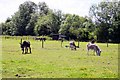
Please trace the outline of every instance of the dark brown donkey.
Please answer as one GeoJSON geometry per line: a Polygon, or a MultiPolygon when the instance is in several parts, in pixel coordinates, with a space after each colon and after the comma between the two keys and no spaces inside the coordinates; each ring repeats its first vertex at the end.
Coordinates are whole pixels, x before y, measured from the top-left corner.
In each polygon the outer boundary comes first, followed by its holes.
{"type": "Polygon", "coordinates": [[[23,41],[23,43],[21,38],[21,41],[20,46],[22,50],[22,54],[26,53],[24,54],[28,53],[28,47],[31,54],[31,51],[30,42],[28,41],[23,41]]]}

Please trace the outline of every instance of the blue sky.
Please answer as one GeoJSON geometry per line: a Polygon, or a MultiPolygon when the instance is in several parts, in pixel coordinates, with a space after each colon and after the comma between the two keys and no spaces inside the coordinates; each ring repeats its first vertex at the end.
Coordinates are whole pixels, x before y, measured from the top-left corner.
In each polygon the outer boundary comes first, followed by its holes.
{"type": "MultiPolygon", "coordinates": [[[[98,4],[100,2],[104,0],[28,0],[34,2],[37,4],[39,3],[37,2],[46,2],[46,4],[47,4],[49,8],[53,9],[60,10],[64,13],[67,13],[76,14],[80,16],[88,16],[89,12],[89,10],[90,6],[94,4],[98,4]]],[[[27,0],[0,0],[0,23],[5,21],[9,16],[10,18],[12,14],[13,16],[15,12],[18,11],[19,5],[25,2],[25,1],[29,1],[27,0]]]]}

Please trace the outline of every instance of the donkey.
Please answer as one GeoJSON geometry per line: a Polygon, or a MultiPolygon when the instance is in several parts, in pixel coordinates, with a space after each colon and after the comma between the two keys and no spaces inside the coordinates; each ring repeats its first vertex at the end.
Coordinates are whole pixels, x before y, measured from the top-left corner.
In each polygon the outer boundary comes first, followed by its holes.
{"type": "Polygon", "coordinates": [[[24,54],[28,53],[28,47],[31,54],[31,51],[30,42],[28,41],[23,41],[23,43],[21,38],[21,41],[20,46],[22,50],[22,54],[26,53],[24,54]]]}
{"type": "Polygon", "coordinates": [[[71,50],[76,50],[76,46],[74,41],[70,41],[69,43],[71,50]]]}
{"type": "Polygon", "coordinates": [[[101,52],[101,50],[97,45],[92,43],[88,43],[87,46],[87,51],[88,49],[87,54],[90,55],[88,54],[90,49],[95,51],[93,52],[96,52],[97,56],[100,56],[101,52]]]}

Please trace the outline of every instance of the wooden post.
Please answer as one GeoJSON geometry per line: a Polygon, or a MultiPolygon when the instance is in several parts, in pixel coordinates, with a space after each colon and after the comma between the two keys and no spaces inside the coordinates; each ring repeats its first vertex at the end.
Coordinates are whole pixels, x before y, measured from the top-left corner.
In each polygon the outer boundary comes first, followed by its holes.
{"type": "Polygon", "coordinates": [[[109,41],[107,36],[107,38],[107,46],[108,48],[108,43],[109,41]]]}
{"type": "Polygon", "coordinates": [[[44,48],[44,41],[42,37],[42,48],[44,48]]]}
{"type": "Polygon", "coordinates": [[[108,46],[108,40],[107,42],[107,48],[108,46]]]}
{"type": "Polygon", "coordinates": [[[78,49],[79,47],[80,37],[80,33],[78,36],[78,49]]]}
{"type": "Polygon", "coordinates": [[[61,46],[62,48],[63,39],[61,37],[61,46]]]}
{"type": "Polygon", "coordinates": [[[78,49],[79,47],[79,39],[78,41],[78,49]]]}
{"type": "Polygon", "coordinates": [[[41,39],[42,41],[42,48],[44,48],[44,37],[43,35],[41,39]]]}

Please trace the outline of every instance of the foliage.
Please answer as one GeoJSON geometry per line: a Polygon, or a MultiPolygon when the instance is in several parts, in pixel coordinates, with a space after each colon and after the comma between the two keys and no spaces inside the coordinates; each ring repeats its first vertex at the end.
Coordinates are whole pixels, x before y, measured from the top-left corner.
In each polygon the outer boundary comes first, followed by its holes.
{"type": "Polygon", "coordinates": [[[8,19],[3,23],[0,24],[0,29],[2,26],[2,35],[20,36],[27,35],[35,36],[38,35],[45,35],[49,36],[52,34],[62,34],[66,36],[67,36],[68,41],[70,39],[85,41],[87,41],[93,39],[93,38],[100,42],[115,42],[119,43],[120,41],[120,36],[119,38],[120,32],[119,34],[120,28],[120,1],[115,1],[117,2],[111,1],[112,2],[107,1],[101,2],[98,4],[92,5],[90,8],[90,16],[81,17],[81,16],[73,14],[63,14],[62,11],[58,10],[53,10],[49,8],[45,2],[39,2],[38,5],[33,2],[29,1],[27,1],[25,2],[19,6],[19,10],[10,18],[6,18],[8,19]]]}
{"type": "Polygon", "coordinates": [[[20,36],[25,35],[34,35],[34,25],[36,21],[36,19],[35,15],[37,7],[35,3],[30,1],[27,1],[25,2],[19,6],[19,11],[18,11],[14,14],[10,20],[7,19],[5,23],[3,23],[7,26],[3,26],[3,29],[5,29],[7,28],[7,29],[4,33],[4,30],[3,31],[4,34],[7,35],[22,35],[20,36]]]}
{"type": "Polygon", "coordinates": [[[66,14],[65,16],[64,14],[65,17],[61,24],[61,29],[60,27],[59,33],[63,34],[67,36],[71,39],[83,40],[81,41],[86,40],[90,40],[88,39],[92,37],[88,37],[91,36],[89,34],[94,31],[93,27],[94,28],[93,22],[92,24],[92,20],[91,22],[90,19],[84,18],[77,15],[66,14]]]}
{"type": "Polygon", "coordinates": [[[56,13],[51,10],[50,9],[47,15],[45,15],[39,16],[39,17],[36,24],[35,29],[36,35],[47,35],[54,34],[58,34],[58,31],[60,27],[60,24],[61,20],[60,22],[61,17],[61,13],[60,12],[56,12],[56,13]]]}
{"type": "Polygon", "coordinates": [[[49,11],[49,8],[45,2],[39,2],[38,5],[38,9],[39,13],[38,11],[39,15],[47,15],[49,11]]]}
{"type": "Polygon", "coordinates": [[[119,16],[120,18],[120,1],[112,2],[104,1],[106,2],[101,2],[100,4],[91,6],[90,11],[91,14],[95,20],[97,29],[95,30],[97,30],[96,33],[98,41],[102,41],[105,42],[109,40],[113,42],[120,42],[119,34],[120,36],[120,34],[118,30],[119,30],[119,25],[118,27],[120,19],[119,16]]]}

